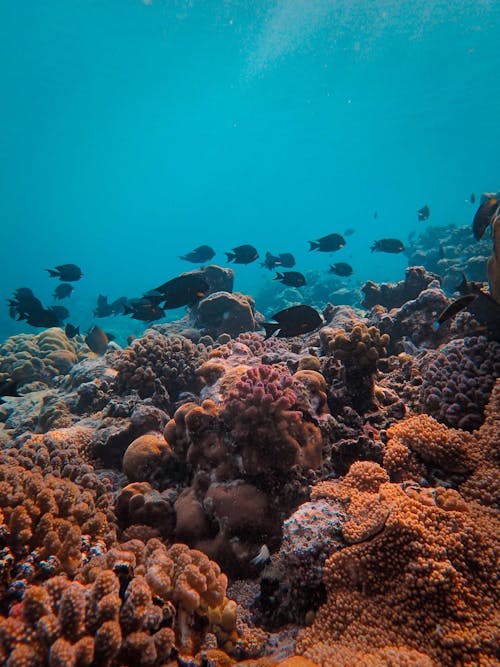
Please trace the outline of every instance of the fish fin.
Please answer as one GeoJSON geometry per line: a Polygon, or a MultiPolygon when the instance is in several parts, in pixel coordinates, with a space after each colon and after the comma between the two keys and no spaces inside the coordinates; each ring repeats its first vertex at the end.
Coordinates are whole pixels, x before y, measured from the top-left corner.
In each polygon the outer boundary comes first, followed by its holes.
{"type": "Polygon", "coordinates": [[[227,252],[225,253],[227,258],[227,262],[231,262],[236,257],[235,253],[229,253],[227,252]]]}
{"type": "Polygon", "coordinates": [[[263,323],[263,326],[266,332],[265,339],[267,339],[272,336],[280,329],[280,325],[276,323],[263,323]]]}
{"type": "Polygon", "coordinates": [[[320,244],[317,242],[313,241],[309,241],[310,246],[311,246],[309,250],[310,251],[314,250],[320,247],[320,244]]]}
{"type": "Polygon", "coordinates": [[[284,274],[277,272],[276,271],[276,275],[274,279],[275,280],[283,280],[284,278],[284,274]]]}
{"type": "Polygon", "coordinates": [[[50,277],[59,277],[59,275],[60,275],[58,271],[49,269],[44,269],[49,272],[50,277]]]}

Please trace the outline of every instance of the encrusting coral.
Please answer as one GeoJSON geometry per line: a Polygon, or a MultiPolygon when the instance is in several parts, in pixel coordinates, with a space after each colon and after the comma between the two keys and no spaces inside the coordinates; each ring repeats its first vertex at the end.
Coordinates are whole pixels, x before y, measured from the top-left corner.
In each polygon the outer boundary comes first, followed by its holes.
{"type": "Polygon", "coordinates": [[[356,462],[341,482],[322,482],[312,490],[312,498],[327,497],[338,500],[345,506],[349,519],[342,530],[348,546],[333,553],[325,564],[326,601],[319,611],[312,626],[304,632],[298,643],[298,652],[326,667],[362,666],[368,664],[409,664],[409,654],[413,653],[416,664],[449,667],[459,664],[495,665],[498,659],[498,572],[500,520],[476,503],[467,503],[455,490],[442,488],[421,488],[416,484],[405,487],[389,482],[387,473],[375,463],[356,462]],[[383,662],[382,655],[393,656],[391,663],[383,662]]]}

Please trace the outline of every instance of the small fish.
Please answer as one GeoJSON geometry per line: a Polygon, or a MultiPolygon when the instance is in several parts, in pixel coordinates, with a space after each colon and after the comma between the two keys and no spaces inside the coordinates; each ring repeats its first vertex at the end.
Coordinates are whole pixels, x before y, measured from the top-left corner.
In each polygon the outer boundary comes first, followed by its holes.
{"type": "Polygon", "coordinates": [[[383,238],[375,241],[373,246],[371,248],[371,252],[375,251],[396,254],[404,250],[404,246],[402,242],[398,239],[394,238],[383,238]]]}
{"type": "Polygon", "coordinates": [[[280,261],[283,268],[291,268],[296,265],[294,264],[296,263],[293,254],[289,253],[280,253],[279,256],[280,261]]]}
{"type": "Polygon", "coordinates": [[[281,260],[279,256],[273,256],[270,252],[266,252],[265,260],[260,265],[268,270],[272,270],[278,266],[281,266],[281,260]]]}
{"type": "Polygon", "coordinates": [[[349,228],[344,231],[344,236],[350,236],[354,234],[355,233],[355,229],[351,228],[349,228]]]}
{"type": "Polygon", "coordinates": [[[163,295],[163,309],[173,309],[185,306],[190,306],[197,302],[208,294],[209,290],[209,285],[206,279],[199,273],[194,272],[182,274],[174,278],[154,289],[163,295]]]}
{"type": "Polygon", "coordinates": [[[74,290],[73,286],[67,283],[62,283],[56,287],[52,297],[57,300],[61,300],[70,296],[74,290]]]}
{"type": "Polygon", "coordinates": [[[47,310],[51,311],[57,317],[60,322],[62,322],[68,318],[70,314],[68,310],[68,309],[63,306],[52,306],[47,309],[47,310]]]}
{"type": "Polygon", "coordinates": [[[427,221],[430,216],[430,211],[429,206],[425,205],[417,211],[418,219],[420,221],[427,221]]]}
{"type": "Polygon", "coordinates": [[[108,344],[108,338],[105,332],[101,328],[96,325],[94,325],[85,338],[85,341],[89,348],[96,354],[102,356],[106,351],[108,344]]]}
{"type": "Polygon", "coordinates": [[[0,404],[5,402],[2,397],[6,396],[7,397],[19,397],[19,393],[17,391],[18,382],[16,382],[10,379],[0,382],[0,404]]]}
{"type": "Polygon", "coordinates": [[[269,549],[266,544],[263,544],[257,554],[254,558],[250,560],[250,564],[256,566],[261,566],[265,565],[269,561],[271,557],[269,549]]]}
{"type": "Polygon", "coordinates": [[[291,337],[307,333],[316,329],[323,324],[323,319],[316,309],[308,305],[297,305],[285,309],[273,315],[271,319],[277,321],[263,323],[266,333],[265,339],[274,335],[278,337],[291,337]]]}
{"type": "MultiPolygon", "coordinates": [[[[140,299],[133,299],[125,306],[124,311],[125,315],[131,314],[132,318],[138,320],[148,322],[154,321],[163,318],[165,314],[164,310],[159,305],[152,303],[148,298],[144,298],[140,299]]],[[[165,298],[163,295],[162,300],[165,298]]]]}
{"type": "Polygon", "coordinates": [[[295,271],[290,271],[281,273],[277,272],[274,280],[278,280],[282,282],[282,284],[292,287],[300,287],[306,285],[306,280],[303,274],[299,272],[295,271]]]}
{"type": "Polygon", "coordinates": [[[469,197],[469,201],[472,205],[473,204],[476,202],[476,196],[474,192],[472,192],[469,197]]]}
{"type": "Polygon", "coordinates": [[[248,264],[256,260],[259,256],[256,248],[248,244],[238,246],[232,249],[232,252],[226,252],[227,262],[230,262],[234,260],[234,264],[248,264]]]}
{"type": "Polygon", "coordinates": [[[67,337],[67,338],[71,339],[73,338],[80,333],[79,326],[76,326],[76,327],[69,323],[67,323],[64,330],[67,337]]]}
{"type": "Polygon", "coordinates": [[[353,274],[353,269],[351,265],[347,263],[343,262],[339,262],[332,265],[330,265],[329,272],[342,277],[347,277],[353,274]]]}
{"type": "Polygon", "coordinates": [[[185,255],[180,257],[181,261],[182,260],[188,261],[192,263],[201,263],[206,262],[210,260],[214,257],[216,253],[210,246],[206,245],[201,245],[185,255]]]}
{"type": "Polygon", "coordinates": [[[494,197],[489,198],[485,197],[484,202],[482,197],[481,203],[474,217],[472,226],[474,238],[479,241],[483,236],[486,229],[491,223],[493,219],[499,210],[500,202],[498,198],[494,197]]]}
{"type": "Polygon", "coordinates": [[[73,264],[64,264],[55,267],[54,269],[46,269],[49,273],[50,277],[56,277],[65,282],[69,282],[78,281],[83,275],[82,271],[77,265],[73,264]]]}
{"type": "Polygon", "coordinates": [[[454,291],[458,291],[461,295],[468,294],[482,294],[482,283],[475,281],[468,281],[466,277],[465,273],[462,273],[462,279],[459,285],[455,287],[454,291]]]}
{"type": "Polygon", "coordinates": [[[477,295],[473,294],[467,294],[460,297],[451,303],[442,311],[433,325],[434,329],[438,329],[443,323],[452,318],[471,303],[475,300],[477,295]]]}
{"type": "Polygon", "coordinates": [[[310,247],[309,251],[316,250],[316,249],[322,252],[333,252],[339,250],[345,246],[346,242],[343,236],[337,233],[333,233],[314,241],[309,241],[311,247],[310,247]]]}
{"type": "Polygon", "coordinates": [[[97,306],[93,312],[94,316],[98,318],[105,317],[112,315],[113,313],[111,306],[108,302],[108,297],[99,293],[97,301],[97,306]]]}
{"type": "Polygon", "coordinates": [[[30,288],[22,287],[15,290],[12,298],[8,301],[10,318],[19,320],[26,319],[29,315],[43,310],[43,306],[41,302],[34,294],[30,288]]]}

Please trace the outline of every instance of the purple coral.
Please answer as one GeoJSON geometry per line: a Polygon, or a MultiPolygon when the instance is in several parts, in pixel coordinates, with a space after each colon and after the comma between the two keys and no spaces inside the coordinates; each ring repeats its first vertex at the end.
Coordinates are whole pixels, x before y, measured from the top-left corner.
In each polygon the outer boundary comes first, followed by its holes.
{"type": "Polygon", "coordinates": [[[500,344],[494,341],[490,341],[484,336],[454,340],[437,351],[424,357],[422,365],[424,369],[422,385],[419,398],[419,403],[421,410],[449,426],[471,431],[480,426],[484,420],[483,412],[496,379],[500,376],[500,344]]]}

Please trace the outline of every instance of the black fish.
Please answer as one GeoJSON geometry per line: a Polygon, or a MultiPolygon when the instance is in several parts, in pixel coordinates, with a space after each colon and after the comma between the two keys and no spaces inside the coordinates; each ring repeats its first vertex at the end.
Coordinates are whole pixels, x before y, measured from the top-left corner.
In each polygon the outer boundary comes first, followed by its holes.
{"type": "Polygon", "coordinates": [[[214,257],[216,253],[210,246],[206,245],[201,245],[185,255],[180,257],[180,259],[194,263],[202,263],[210,260],[214,257]]]}
{"type": "Polygon", "coordinates": [[[163,295],[164,302],[163,309],[173,309],[188,305],[192,305],[207,295],[209,290],[209,285],[206,279],[200,273],[186,273],[174,278],[154,289],[163,295]]]}
{"type": "Polygon", "coordinates": [[[79,326],[76,326],[76,327],[69,323],[67,323],[64,330],[66,335],[69,339],[73,338],[80,333],[79,326]]]}
{"type": "Polygon", "coordinates": [[[470,195],[469,200],[471,204],[474,204],[476,201],[476,196],[474,192],[473,191],[470,195]]]}
{"type": "Polygon", "coordinates": [[[56,327],[61,326],[62,322],[61,318],[59,318],[56,312],[54,312],[50,309],[45,309],[43,308],[39,311],[33,312],[29,314],[26,318],[21,318],[26,320],[27,324],[37,328],[45,328],[56,327]]]}
{"type": "Polygon", "coordinates": [[[330,265],[329,272],[337,275],[343,277],[349,276],[353,274],[353,270],[350,264],[344,262],[341,262],[330,265]]]}
{"type": "Polygon", "coordinates": [[[98,318],[105,317],[112,315],[113,311],[111,306],[108,302],[108,297],[99,293],[97,300],[97,306],[94,310],[94,316],[98,318]]]}
{"type": "Polygon", "coordinates": [[[350,236],[354,234],[355,233],[355,229],[351,228],[349,228],[344,231],[344,236],[350,236]]]}
{"type": "Polygon", "coordinates": [[[462,279],[460,284],[455,287],[455,291],[458,291],[461,295],[468,294],[472,294],[470,293],[477,294],[482,293],[482,283],[475,281],[468,281],[466,277],[465,273],[462,273],[462,279]]]}
{"type": "Polygon", "coordinates": [[[6,402],[1,398],[5,396],[12,397],[19,397],[17,390],[18,383],[10,379],[0,382],[0,404],[6,402]]]}
{"type": "Polygon", "coordinates": [[[125,306],[124,311],[125,315],[131,314],[132,318],[138,320],[148,322],[154,321],[163,318],[165,315],[164,310],[159,305],[152,303],[148,298],[144,298],[140,299],[134,299],[130,300],[128,305],[125,306]]]}
{"type": "Polygon", "coordinates": [[[61,323],[62,322],[68,318],[70,313],[69,313],[68,309],[63,306],[52,306],[47,309],[48,310],[55,314],[61,323]]]}
{"type": "Polygon", "coordinates": [[[336,251],[344,247],[346,243],[345,238],[341,235],[336,233],[332,233],[315,241],[309,241],[310,245],[310,251],[318,249],[321,252],[331,252],[336,251]]]}
{"type": "Polygon", "coordinates": [[[293,287],[300,287],[306,285],[306,280],[303,274],[299,272],[293,271],[279,273],[278,271],[274,280],[278,280],[282,282],[282,284],[293,287]]]}
{"type": "Polygon", "coordinates": [[[38,312],[43,310],[43,306],[41,302],[33,293],[31,289],[23,287],[15,290],[12,299],[8,300],[10,317],[18,320],[27,319],[30,313],[38,312]]]}
{"type": "Polygon", "coordinates": [[[498,212],[500,207],[500,202],[496,197],[485,198],[485,200],[478,209],[474,217],[472,226],[473,230],[473,234],[476,240],[480,240],[483,236],[486,229],[490,224],[495,216],[498,212]]]}
{"type": "Polygon", "coordinates": [[[371,251],[383,252],[396,254],[404,250],[404,246],[402,242],[398,239],[392,238],[386,238],[375,241],[373,246],[371,247],[371,251]]]}
{"type": "Polygon", "coordinates": [[[82,271],[77,265],[73,264],[65,264],[54,267],[56,269],[46,269],[49,273],[50,277],[56,277],[65,282],[69,282],[78,281],[83,275],[82,271]]]}
{"type": "Polygon", "coordinates": [[[102,356],[106,351],[108,344],[108,338],[105,332],[101,328],[96,325],[94,325],[85,338],[85,341],[89,348],[95,353],[102,356]]]}
{"type": "Polygon", "coordinates": [[[276,323],[271,322],[263,324],[266,332],[266,339],[275,334],[278,337],[291,337],[307,333],[314,330],[323,324],[323,319],[317,310],[307,305],[300,305],[287,308],[273,315],[271,319],[276,320],[276,323]]]}
{"type": "Polygon", "coordinates": [[[459,312],[468,306],[470,303],[476,299],[477,295],[473,294],[467,294],[460,297],[451,303],[441,312],[433,326],[436,329],[445,322],[455,316],[459,312]]]}
{"type": "Polygon", "coordinates": [[[256,260],[259,256],[257,250],[252,245],[247,244],[239,246],[232,249],[232,252],[226,252],[227,260],[229,262],[234,261],[235,264],[248,264],[256,260]]]}
{"type": "Polygon", "coordinates": [[[427,221],[430,215],[430,211],[429,206],[425,205],[417,211],[418,219],[420,221],[427,221]]]}
{"type": "Polygon", "coordinates": [[[67,283],[62,283],[56,287],[53,296],[54,299],[59,300],[66,298],[70,296],[74,290],[73,286],[67,283]]]}
{"type": "Polygon", "coordinates": [[[270,270],[272,270],[278,266],[281,266],[282,264],[280,257],[272,255],[270,252],[266,252],[265,260],[261,264],[261,266],[266,268],[270,270]]]}
{"type": "Polygon", "coordinates": [[[287,268],[291,268],[296,265],[294,264],[296,263],[293,254],[289,253],[280,253],[279,256],[280,262],[282,267],[287,268]]]}

